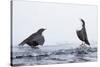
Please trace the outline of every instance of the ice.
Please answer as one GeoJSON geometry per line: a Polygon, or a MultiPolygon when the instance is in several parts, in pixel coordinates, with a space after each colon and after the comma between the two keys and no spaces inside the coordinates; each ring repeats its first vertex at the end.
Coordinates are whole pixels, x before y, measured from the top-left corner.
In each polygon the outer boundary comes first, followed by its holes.
{"type": "Polygon", "coordinates": [[[12,56],[12,65],[16,66],[27,65],[35,65],[54,64],[69,63],[76,63],[83,62],[96,61],[97,59],[97,48],[95,47],[90,47],[92,48],[86,47],[80,47],[80,46],[73,48],[72,47],[68,48],[67,47],[66,45],[59,45],[55,46],[51,45],[53,46],[43,46],[36,49],[32,48],[31,48],[28,46],[18,47],[20,46],[15,46],[13,47],[12,56]]]}

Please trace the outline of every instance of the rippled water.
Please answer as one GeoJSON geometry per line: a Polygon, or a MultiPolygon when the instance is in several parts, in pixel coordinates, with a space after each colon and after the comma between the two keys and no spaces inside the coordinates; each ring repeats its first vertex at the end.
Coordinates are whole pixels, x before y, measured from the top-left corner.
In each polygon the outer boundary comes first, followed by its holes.
{"type": "Polygon", "coordinates": [[[96,61],[97,59],[97,49],[96,47],[92,48],[87,47],[81,48],[81,47],[66,49],[66,47],[62,48],[59,46],[58,47],[54,46],[45,46],[42,48],[33,49],[29,47],[23,46],[25,47],[20,47],[16,46],[18,47],[13,47],[12,58],[12,65],[16,66],[25,65],[35,65],[50,64],[54,64],[69,63],[76,63],[81,62],[96,61]]]}

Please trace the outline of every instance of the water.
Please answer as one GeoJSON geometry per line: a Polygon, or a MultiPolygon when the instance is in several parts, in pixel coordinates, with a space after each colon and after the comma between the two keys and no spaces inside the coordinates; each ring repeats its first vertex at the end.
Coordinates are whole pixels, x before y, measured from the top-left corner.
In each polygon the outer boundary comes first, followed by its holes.
{"type": "Polygon", "coordinates": [[[22,46],[24,47],[15,46],[17,47],[13,47],[12,58],[12,63],[14,66],[29,65],[39,65],[52,64],[56,64],[67,63],[71,63],[86,62],[92,62],[97,60],[97,48],[95,47],[90,48],[88,47],[81,47],[71,48],[67,48],[64,46],[44,46],[39,48],[33,49],[27,46],[22,46]]]}

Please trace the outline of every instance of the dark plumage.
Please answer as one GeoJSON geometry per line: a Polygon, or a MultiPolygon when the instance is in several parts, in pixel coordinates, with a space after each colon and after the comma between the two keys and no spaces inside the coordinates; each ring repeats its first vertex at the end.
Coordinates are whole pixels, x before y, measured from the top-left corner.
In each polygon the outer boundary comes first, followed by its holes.
{"type": "Polygon", "coordinates": [[[34,33],[27,38],[18,45],[22,45],[26,44],[32,47],[33,48],[39,45],[43,45],[45,41],[44,37],[43,37],[42,33],[45,29],[42,28],[40,29],[35,33],[34,33]]]}
{"type": "Polygon", "coordinates": [[[79,39],[84,42],[88,45],[90,45],[90,43],[89,43],[86,31],[85,24],[85,22],[82,18],[81,21],[83,24],[82,25],[82,29],[81,30],[77,30],[76,32],[79,39]]]}

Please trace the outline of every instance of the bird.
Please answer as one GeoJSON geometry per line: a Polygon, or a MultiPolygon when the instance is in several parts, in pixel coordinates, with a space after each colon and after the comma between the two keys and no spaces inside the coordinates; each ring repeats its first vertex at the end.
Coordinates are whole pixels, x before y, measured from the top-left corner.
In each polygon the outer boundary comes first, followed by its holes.
{"type": "Polygon", "coordinates": [[[45,41],[44,36],[42,34],[43,31],[47,29],[42,28],[40,29],[36,32],[31,35],[20,43],[19,46],[24,46],[22,45],[26,44],[33,48],[37,47],[39,45],[43,45],[45,41]]]}
{"type": "Polygon", "coordinates": [[[89,47],[90,45],[90,44],[88,40],[87,34],[85,26],[85,22],[81,17],[80,21],[82,22],[82,29],[81,30],[77,30],[76,32],[78,37],[82,42],[82,45],[80,46],[87,44],[89,47]]]}

